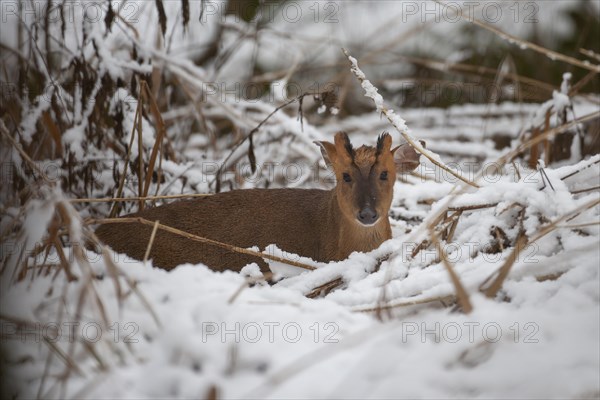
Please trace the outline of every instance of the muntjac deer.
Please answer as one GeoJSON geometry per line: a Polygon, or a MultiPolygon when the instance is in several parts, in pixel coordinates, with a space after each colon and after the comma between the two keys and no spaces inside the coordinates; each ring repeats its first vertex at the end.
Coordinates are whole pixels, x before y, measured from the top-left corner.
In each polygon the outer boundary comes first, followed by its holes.
{"type": "MultiPolygon", "coordinates": [[[[323,262],[343,260],[355,251],[366,252],[374,249],[392,236],[388,213],[392,200],[396,171],[403,172],[415,169],[419,162],[419,155],[407,144],[391,149],[392,137],[385,132],[378,138],[376,147],[364,146],[354,149],[346,133],[340,132],[335,135],[334,144],[326,141],[317,142],[327,165],[336,173],[336,187],[331,190],[303,189],[262,189],[236,190],[196,199],[181,201],[145,210],[127,217],[140,217],[197,235],[244,248],[258,246],[262,249],[273,243],[283,250],[323,262]]],[[[202,263],[215,270],[239,270],[248,263],[257,262],[263,271],[268,270],[265,262],[257,257],[237,253],[209,244],[201,244],[178,235],[158,229],[150,255],[155,265],[165,269],[171,269],[183,263],[202,263]]],[[[102,225],[96,231],[99,238],[114,250],[139,260],[143,259],[153,227],[134,222],[102,225]]]]}

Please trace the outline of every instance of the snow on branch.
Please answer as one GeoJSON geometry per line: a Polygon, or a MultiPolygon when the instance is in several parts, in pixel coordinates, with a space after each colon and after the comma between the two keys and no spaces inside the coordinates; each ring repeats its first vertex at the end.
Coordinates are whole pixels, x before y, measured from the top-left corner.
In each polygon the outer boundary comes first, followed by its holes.
{"type": "Polygon", "coordinates": [[[385,115],[388,120],[411,146],[417,151],[422,154],[438,167],[448,172],[462,181],[474,187],[480,186],[464,177],[443,163],[440,157],[436,154],[427,149],[418,141],[413,138],[408,132],[408,128],[404,119],[403,119],[392,110],[385,107],[383,97],[378,93],[378,89],[367,79],[365,75],[359,67],[357,60],[348,53],[346,49],[341,48],[345,55],[351,63],[351,71],[356,76],[365,92],[365,96],[370,98],[374,101],[377,111],[385,115]]]}

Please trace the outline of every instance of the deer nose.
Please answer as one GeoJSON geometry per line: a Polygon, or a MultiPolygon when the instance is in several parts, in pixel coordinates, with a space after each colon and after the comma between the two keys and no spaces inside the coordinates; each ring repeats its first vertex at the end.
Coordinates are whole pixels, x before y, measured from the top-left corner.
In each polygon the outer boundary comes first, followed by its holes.
{"type": "Polygon", "coordinates": [[[374,223],[378,218],[378,215],[376,211],[370,207],[366,206],[368,207],[366,207],[359,211],[357,218],[362,224],[366,225],[370,225],[374,223]]]}

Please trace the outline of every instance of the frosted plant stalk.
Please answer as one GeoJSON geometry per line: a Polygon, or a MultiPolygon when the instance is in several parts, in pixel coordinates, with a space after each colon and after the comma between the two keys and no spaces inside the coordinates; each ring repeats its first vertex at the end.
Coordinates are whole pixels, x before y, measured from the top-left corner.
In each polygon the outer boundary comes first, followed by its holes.
{"type": "Polygon", "coordinates": [[[424,147],[408,133],[408,128],[404,119],[403,119],[392,110],[385,107],[383,97],[378,93],[378,89],[367,79],[365,75],[358,66],[357,60],[348,53],[346,49],[342,49],[351,64],[351,70],[360,82],[362,87],[365,91],[365,96],[370,98],[374,101],[377,111],[385,115],[388,120],[398,131],[409,144],[417,151],[422,154],[438,167],[448,172],[462,181],[474,187],[480,186],[464,177],[444,164],[439,156],[424,147]]]}

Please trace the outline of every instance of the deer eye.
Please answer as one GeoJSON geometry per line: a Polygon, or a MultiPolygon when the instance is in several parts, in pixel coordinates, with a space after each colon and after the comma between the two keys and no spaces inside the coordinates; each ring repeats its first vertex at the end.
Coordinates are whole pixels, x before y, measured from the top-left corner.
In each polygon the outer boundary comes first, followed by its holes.
{"type": "Polygon", "coordinates": [[[382,180],[387,180],[388,178],[388,173],[387,171],[383,171],[382,173],[381,171],[380,178],[382,180]]]}
{"type": "Polygon", "coordinates": [[[343,180],[348,183],[352,181],[352,180],[351,176],[347,173],[343,173],[343,180]]]}

